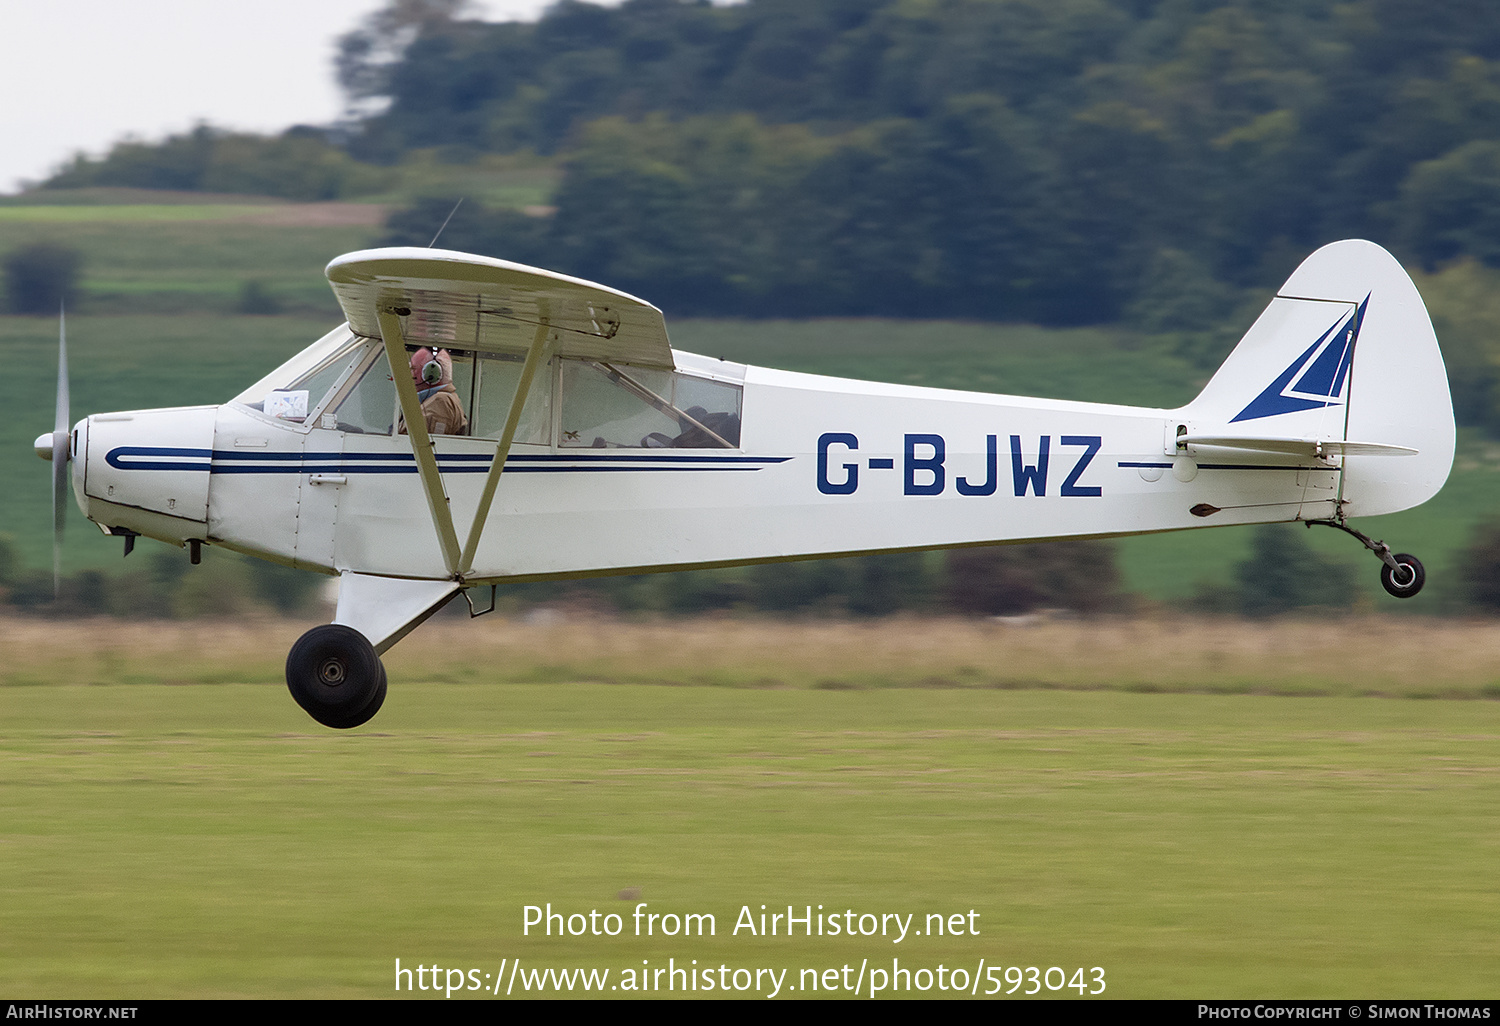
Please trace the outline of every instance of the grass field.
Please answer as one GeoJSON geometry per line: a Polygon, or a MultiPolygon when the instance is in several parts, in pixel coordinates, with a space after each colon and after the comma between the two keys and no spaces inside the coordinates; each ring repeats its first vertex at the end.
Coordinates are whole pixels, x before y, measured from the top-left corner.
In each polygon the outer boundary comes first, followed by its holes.
{"type": "MultiPolygon", "coordinates": [[[[167,317],[146,315],[78,316],[69,317],[70,397],[74,421],[91,412],[163,406],[216,403],[225,401],[338,323],[337,316],[237,317],[200,313],[167,317]]],[[[57,325],[51,318],[5,317],[0,318],[0,360],[23,376],[10,390],[8,415],[0,419],[0,469],[10,483],[3,501],[4,521],[0,528],[16,538],[24,559],[32,565],[51,565],[50,464],[36,458],[31,445],[37,434],[51,429],[55,399],[57,325]]],[[[117,565],[119,554],[70,502],[64,570],[117,565]]]]}
{"type": "MultiPolygon", "coordinates": [[[[1028,325],[844,320],[751,322],[687,320],[668,324],[675,344],[690,351],[787,369],[921,385],[1170,408],[1189,402],[1207,381],[1207,375],[1153,341],[1108,328],[1048,329],[1028,325]]],[[[1462,551],[1476,526],[1500,515],[1500,444],[1476,431],[1464,430],[1449,483],[1437,497],[1413,511],[1360,521],[1358,528],[1420,558],[1430,572],[1421,601],[1391,604],[1378,584],[1379,565],[1351,539],[1331,530],[1308,531],[1306,540],[1324,557],[1356,567],[1355,580],[1365,605],[1396,608],[1405,613],[1443,613],[1463,605],[1462,551]]],[[[1221,587],[1232,581],[1236,565],[1248,558],[1252,528],[1199,530],[1119,539],[1117,545],[1126,588],[1156,600],[1181,602],[1203,587],[1221,587]]]]}
{"type": "MultiPolygon", "coordinates": [[[[750,322],[689,320],[672,326],[674,342],[685,349],[786,368],[942,386],[963,385],[1032,394],[1169,404],[1185,401],[1200,383],[1193,368],[1163,353],[1150,356],[1117,348],[1115,334],[1103,329],[1048,330],[1025,326],[879,321],[750,322]]],[[[89,411],[222,401],[331,327],[337,317],[308,315],[254,316],[202,314],[78,316],[69,319],[74,416],[89,411]]],[[[1362,523],[1361,528],[1423,558],[1430,572],[1427,592],[1403,612],[1443,612],[1458,606],[1462,583],[1458,554],[1474,527],[1500,510],[1500,445],[1466,431],[1450,483],[1436,499],[1413,511],[1362,523]]],[[[5,530],[19,538],[24,556],[33,566],[50,563],[48,466],[31,454],[30,441],[52,422],[55,326],[48,318],[0,317],[0,357],[9,366],[35,366],[34,384],[13,395],[10,415],[0,425],[0,465],[16,484],[6,501],[5,530]]],[[[1249,530],[1229,528],[1121,540],[1119,552],[1127,588],[1158,600],[1182,600],[1203,584],[1226,584],[1248,552],[1249,530]]],[[[1357,566],[1357,580],[1371,605],[1388,605],[1379,590],[1376,563],[1336,531],[1312,531],[1307,538],[1321,553],[1357,566]]],[[[65,569],[118,565],[118,552],[74,511],[70,521],[65,569]]]]}
{"type": "MultiPolygon", "coordinates": [[[[68,246],[84,254],[82,277],[84,296],[80,311],[111,314],[148,313],[158,317],[205,312],[220,315],[234,314],[246,282],[257,282],[283,309],[319,313],[335,323],[342,319],[321,272],[332,257],[370,245],[380,230],[367,224],[264,224],[252,219],[201,216],[179,217],[173,212],[185,209],[200,215],[205,209],[165,206],[156,208],[84,208],[52,207],[0,208],[0,252],[42,239],[68,246]],[[113,210],[138,211],[138,218],[34,219],[38,213],[113,210]],[[27,219],[5,216],[24,213],[27,219]]],[[[246,218],[258,218],[276,207],[252,206],[240,208],[246,218]]]]}
{"type": "MultiPolygon", "coordinates": [[[[90,412],[178,404],[222,402],[341,319],[321,272],[328,259],[370,244],[379,236],[379,204],[296,204],[133,190],[81,190],[70,204],[49,193],[0,203],[0,253],[40,239],[75,246],[84,256],[82,307],[70,320],[74,419],[90,412]],[[284,310],[279,316],[240,314],[237,307],[248,283],[255,283],[284,310]]],[[[776,367],[916,384],[1169,407],[1191,399],[1207,375],[1174,354],[1166,342],[1110,328],[1058,330],[1016,325],[859,320],[775,321],[675,320],[667,310],[671,340],[682,349],[776,367]]],[[[10,483],[0,529],[16,537],[26,563],[46,567],[51,561],[48,467],[31,452],[31,440],[52,424],[56,327],[50,318],[0,317],[0,360],[23,374],[0,428],[0,472],[10,483]]],[[[1476,525],[1500,511],[1500,444],[1466,431],[1449,485],[1435,500],[1413,511],[1357,525],[1422,559],[1430,572],[1421,599],[1398,606],[1402,612],[1447,612],[1462,606],[1462,551],[1476,525]]],[[[1248,554],[1250,531],[1229,528],[1121,540],[1118,551],[1126,588],[1154,601],[1184,602],[1201,589],[1227,586],[1248,554]]],[[[468,169],[446,166],[427,155],[402,172],[412,182],[477,189],[516,190],[517,202],[544,200],[557,172],[543,162],[523,160],[468,169]]],[[[1436,313],[1473,334],[1500,319],[1493,272],[1464,267],[1419,280],[1436,313]]],[[[1312,531],[1306,537],[1325,556],[1354,565],[1366,608],[1398,608],[1379,591],[1377,563],[1335,531],[1312,531]]],[[[118,566],[118,546],[103,539],[73,511],[64,570],[118,566]]]]}
{"type": "Polygon", "coordinates": [[[1324,625],[1138,621],[1020,626],[906,619],[866,625],[769,622],[602,623],[432,622],[390,655],[391,698],[372,725],[344,734],[314,727],[279,685],[280,654],[304,624],[58,624],[0,619],[7,660],[0,707],[0,992],[19,997],[383,997],[393,993],[395,963],[495,972],[516,957],[527,967],[622,969],[683,964],[791,970],[892,965],[1103,967],[1110,997],[1494,997],[1500,953],[1494,868],[1500,855],[1500,702],[1495,702],[1496,627],[1364,620],[1324,625]],[[742,906],[864,913],[977,913],[978,936],[762,937],[731,933],[742,906]],[[621,937],[522,936],[523,906],[550,903],[556,911],[624,915],[621,937]],[[632,937],[629,914],[641,900],[654,912],[713,913],[713,937],[632,937]]]}

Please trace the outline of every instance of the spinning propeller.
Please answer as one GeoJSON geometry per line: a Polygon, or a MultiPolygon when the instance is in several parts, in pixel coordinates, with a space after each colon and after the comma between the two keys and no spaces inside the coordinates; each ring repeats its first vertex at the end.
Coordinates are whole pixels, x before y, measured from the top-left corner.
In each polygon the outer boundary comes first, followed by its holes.
{"type": "Polygon", "coordinates": [[[66,513],[68,465],[70,455],[69,395],[66,350],[65,310],[60,310],[58,383],[53,431],[38,436],[33,445],[39,457],[52,461],[52,503],[54,527],[54,598],[60,597],[61,549],[66,513]]]}

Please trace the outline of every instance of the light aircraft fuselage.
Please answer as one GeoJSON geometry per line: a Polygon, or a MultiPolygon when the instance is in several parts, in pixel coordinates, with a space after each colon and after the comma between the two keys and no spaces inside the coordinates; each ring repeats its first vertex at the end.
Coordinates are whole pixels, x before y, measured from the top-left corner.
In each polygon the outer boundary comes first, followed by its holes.
{"type": "MultiPolygon", "coordinates": [[[[1154,409],[904,386],[765,369],[671,350],[657,309],[621,292],[521,265],[434,250],[375,250],[339,258],[327,272],[349,320],[225,405],[93,415],[77,423],[71,441],[73,491],[84,514],[113,534],[143,535],[180,545],[212,544],[343,578],[336,625],[382,652],[458,591],[492,583],[1020,541],[1134,534],[1227,524],[1302,521],[1333,524],[1416,506],[1440,490],[1452,464],[1454,429],[1445,371],[1425,308],[1408,276],[1383,249],[1347,241],[1323,248],[1299,268],[1199,396],[1182,409],[1154,409]],[[442,349],[471,433],[429,436],[408,355],[442,349]]],[[[1381,556],[1401,595],[1420,588],[1420,564],[1358,535],[1381,556]]],[[[315,716],[342,727],[366,708],[323,715],[298,696],[315,716]]]]}

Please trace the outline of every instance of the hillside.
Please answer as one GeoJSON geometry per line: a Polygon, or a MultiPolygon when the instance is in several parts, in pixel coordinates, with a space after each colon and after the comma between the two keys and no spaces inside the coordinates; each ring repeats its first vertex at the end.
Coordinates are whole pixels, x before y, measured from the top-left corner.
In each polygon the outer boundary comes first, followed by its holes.
{"type": "Polygon", "coordinates": [[[638,0],[612,7],[564,0],[533,24],[473,21],[451,0],[389,3],[343,37],[336,70],[361,118],[332,127],[297,126],[264,138],[205,126],[152,144],[127,139],[102,158],[75,160],[41,191],[104,185],[263,193],[298,199],[394,196],[447,200],[402,229],[423,245],[459,195],[482,207],[550,209],[550,215],[498,222],[507,254],[653,297],[683,314],[954,317],[1067,325],[1130,322],[1143,331],[1196,330],[1326,240],[1378,238],[1409,264],[1433,269],[1458,257],[1500,264],[1500,7],[1472,1],[1417,5],[1404,0],[1239,0],[1235,3],[1132,0],[757,0],[721,6],[693,0],[638,0]],[[512,162],[509,188],[482,185],[473,172],[512,162]],[[1180,300],[1160,302],[1164,282],[1180,300]]]}
{"type": "MultiPolygon", "coordinates": [[[[115,202],[70,206],[0,208],[0,254],[41,237],[75,247],[84,255],[83,302],[69,317],[73,417],[112,409],[219,402],[335,324],[339,314],[320,272],[331,256],[370,244],[379,231],[374,210],[357,205],[273,204],[223,197],[202,204],[118,202],[142,196],[115,196],[115,202]],[[256,282],[280,314],[252,314],[239,311],[247,283],[256,282]]],[[[1057,329],[1015,324],[871,319],[768,320],[678,319],[666,310],[673,343],[682,349],[777,367],[909,383],[1086,400],[1168,405],[1187,401],[1207,377],[1205,369],[1179,352],[1179,339],[1110,328],[1057,329]]],[[[28,565],[50,565],[47,466],[31,453],[31,440],[52,422],[56,325],[52,317],[0,317],[0,352],[8,366],[32,368],[0,433],[0,465],[14,482],[5,504],[5,530],[16,538],[28,565]]],[[[1438,499],[1415,511],[1360,526],[1422,557],[1431,570],[1429,611],[1455,599],[1457,580],[1454,558],[1473,526],[1500,508],[1500,445],[1466,431],[1453,478],[1438,499]]],[[[1157,599],[1184,599],[1200,588],[1225,588],[1248,547],[1247,531],[1211,530],[1119,542],[1126,588],[1157,599]]],[[[1489,312],[1476,296],[1491,287],[1487,273],[1470,266],[1422,280],[1440,322],[1481,331],[1489,312]]],[[[105,540],[73,510],[65,559],[67,569],[119,566],[118,543],[105,540]]],[[[1333,532],[1309,532],[1317,550],[1356,567],[1356,579],[1367,594],[1376,589],[1374,563],[1333,532]]]]}

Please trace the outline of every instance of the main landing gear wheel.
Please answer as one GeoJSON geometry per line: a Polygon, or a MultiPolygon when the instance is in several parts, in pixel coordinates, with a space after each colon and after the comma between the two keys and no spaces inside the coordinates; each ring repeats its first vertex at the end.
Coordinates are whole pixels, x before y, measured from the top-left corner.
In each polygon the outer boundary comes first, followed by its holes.
{"type": "Polygon", "coordinates": [[[1410,554],[1398,554],[1393,557],[1397,565],[1394,569],[1388,565],[1383,565],[1381,571],[1381,583],[1389,594],[1398,598],[1408,598],[1418,594],[1425,582],[1425,571],[1420,561],[1410,554]]]}
{"type": "Polygon", "coordinates": [[[387,682],[384,667],[370,642],[358,630],[339,624],[330,624],[312,628],[294,644],[287,658],[286,677],[289,690],[298,704],[316,720],[329,727],[345,730],[365,723],[378,712],[386,696],[387,682]]]}

